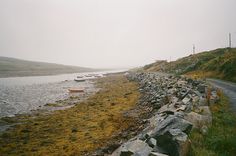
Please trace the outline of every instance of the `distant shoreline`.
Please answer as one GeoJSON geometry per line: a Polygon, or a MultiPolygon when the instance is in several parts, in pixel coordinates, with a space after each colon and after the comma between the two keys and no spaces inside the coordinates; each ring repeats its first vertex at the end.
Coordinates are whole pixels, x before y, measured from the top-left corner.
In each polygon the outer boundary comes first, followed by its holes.
{"type": "Polygon", "coordinates": [[[109,69],[97,69],[84,67],[76,66],[64,65],[52,63],[42,62],[38,62],[25,60],[17,59],[13,58],[3,57],[0,56],[0,78],[17,77],[36,76],[47,76],[51,75],[68,74],[74,73],[91,72],[96,72],[108,70],[109,69]]]}
{"type": "Polygon", "coordinates": [[[5,72],[0,71],[0,78],[4,78],[19,77],[23,77],[40,76],[49,76],[65,74],[82,73],[91,72],[95,72],[105,71],[107,70],[102,70],[102,69],[100,70],[93,70],[77,71],[67,71],[69,70],[61,71],[63,70],[57,71],[8,71],[4,73],[5,72]]]}

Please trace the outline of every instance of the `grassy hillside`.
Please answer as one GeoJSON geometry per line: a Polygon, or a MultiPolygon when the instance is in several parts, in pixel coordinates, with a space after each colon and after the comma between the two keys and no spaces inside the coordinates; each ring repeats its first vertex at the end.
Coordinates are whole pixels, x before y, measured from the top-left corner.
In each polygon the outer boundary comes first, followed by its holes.
{"type": "Polygon", "coordinates": [[[221,48],[223,49],[218,49],[210,51],[203,52],[193,55],[188,56],[171,62],[166,62],[162,63],[158,62],[148,65],[143,68],[146,71],[161,71],[173,73],[178,74],[184,74],[189,75],[195,77],[207,77],[218,78],[230,81],[236,82],[236,48],[221,48]]]}
{"type": "Polygon", "coordinates": [[[95,71],[95,69],[86,68],[82,67],[70,66],[56,64],[50,63],[36,62],[23,60],[5,57],[0,57],[0,77],[6,77],[25,76],[30,76],[49,75],[53,75],[58,74],[69,73],[82,72],[95,71]]]}

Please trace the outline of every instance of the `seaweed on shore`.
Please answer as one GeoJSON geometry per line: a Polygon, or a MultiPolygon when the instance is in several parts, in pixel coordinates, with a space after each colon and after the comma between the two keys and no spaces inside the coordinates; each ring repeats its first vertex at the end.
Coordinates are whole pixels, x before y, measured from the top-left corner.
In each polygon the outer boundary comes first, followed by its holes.
{"type": "Polygon", "coordinates": [[[98,79],[97,85],[102,89],[85,101],[80,103],[69,109],[56,111],[50,114],[31,116],[21,116],[21,121],[25,121],[21,124],[17,124],[12,129],[0,135],[0,155],[83,155],[94,152],[98,148],[104,147],[113,142],[117,142],[117,136],[124,135],[123,139],[129,138],[129,136],[124,134],[125,131],[129,129],[137,129],[139,125],[138,117],[134,117],[125,115],[128,111],[136,107],[139,97],[138,86],[136,83],[128,81],[123,75],[116,75],[98,79]]]}

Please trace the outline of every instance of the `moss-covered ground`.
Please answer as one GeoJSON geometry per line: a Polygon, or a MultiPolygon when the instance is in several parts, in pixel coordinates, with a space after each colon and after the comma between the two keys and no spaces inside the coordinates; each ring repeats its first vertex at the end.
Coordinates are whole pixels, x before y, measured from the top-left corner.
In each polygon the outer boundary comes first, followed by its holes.
{"type": "Polygon", "coordinates": [[[28,115],[19,116],[17,118],[9,118],[1,119],[5,122],[20,122],[11,129],[0,135],[0,156],[11,155],[39,155],[43,156],[47,155],[84,155],[92,152],[101,147],[103,147],[112,142],[112,136],[128,129],[128,128],[137,126],[136,118],[123,115],[128,113],[127,112],[135,107],[139,96],[138,87],[136,83],[128,81],[123,75],[117,75],[104,78],[98,80],[97,85],[102,89],[85,101],[78,104],[71,108],[64,110],[56,111],[50,114],[28,115]]]}

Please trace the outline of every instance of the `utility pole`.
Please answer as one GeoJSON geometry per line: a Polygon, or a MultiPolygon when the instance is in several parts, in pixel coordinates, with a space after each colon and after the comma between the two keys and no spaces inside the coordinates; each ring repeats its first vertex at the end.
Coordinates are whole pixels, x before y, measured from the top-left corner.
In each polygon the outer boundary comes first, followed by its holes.
{"type": "Polygon", "coordinates": [[[231,33],[229,33],[229,48],[231,48],[231,33]]]}
{"type": "Polygon", "coordinates": [[[193,56],[195,53],[195,44],[193,44],[193,56]]]}

